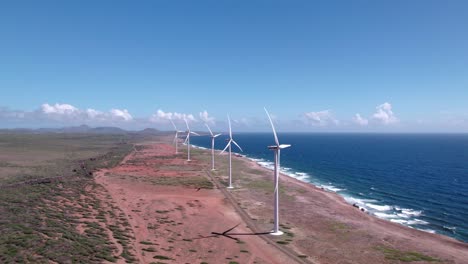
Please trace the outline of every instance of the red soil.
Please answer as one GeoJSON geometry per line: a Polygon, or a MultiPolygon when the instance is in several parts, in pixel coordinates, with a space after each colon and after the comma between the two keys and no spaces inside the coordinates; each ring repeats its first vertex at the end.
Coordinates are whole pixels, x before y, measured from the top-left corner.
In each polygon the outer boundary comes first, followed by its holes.
{"type": "MultiPolygon", "coordinates": [[[[158,262],[153,256],[165,256],[173,259],[173,263],[199,263],[204,261],[210,263],[227,263],[232,260],[241,263],[291,263],[290,259],[258,237],[253,235],[242,236],[242,243],[222,236],[214,236],[211,232],[222,232],[239,224],[232,232],[241,233],[252,233],[218,189],[203,189],[199,190],[189,187],[152,184],[151,181],[161,177],[205,177],[198,162],[194,161],[187,163],[183,157],[173,155],[174,148],[165,144],[147,145],[145,149],[134,152],[127,156],[120,166],[109,170],[103,170],[96,173],[96,182],[105,187],[119,208],[125,212],[135,237],[134,246],[140,263],[158,262]]],[[[160,260],[166,262],[169,260],[160,260]]]]}

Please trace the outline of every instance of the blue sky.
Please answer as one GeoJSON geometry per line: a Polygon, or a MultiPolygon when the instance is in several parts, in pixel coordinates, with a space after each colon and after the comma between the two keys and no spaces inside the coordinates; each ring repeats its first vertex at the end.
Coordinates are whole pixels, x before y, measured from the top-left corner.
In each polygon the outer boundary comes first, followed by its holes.
{"type": "Polygon", "coordinates": [[[238,130],[249,131],[263,131],[268,129],[264,106],[273,114],[279,130],[289,131],[376,132],[468,132],[468,2],[464,1],[137,1],[12,1],[0,7],[0,127],[34,127],[85,124],[94,125],[114,125],[135,130],[148,126],[164,129],[169,128],[168,117],[180,124],[184,116],[192,121],[193,126],[202,128],[203,119],[219,129],[225,128],[226,113],[230,113],[238,130]]]}

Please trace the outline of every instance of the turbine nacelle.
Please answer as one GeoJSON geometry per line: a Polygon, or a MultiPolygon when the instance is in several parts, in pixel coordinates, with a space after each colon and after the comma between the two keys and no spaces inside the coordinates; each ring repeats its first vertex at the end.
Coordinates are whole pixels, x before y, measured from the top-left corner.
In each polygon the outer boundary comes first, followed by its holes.
{"type": "Polygon", "coordinates": [[[281,144],[278,146],[279,145],[268,146],[268,149],[275,150],[280,149],[284,149],[292,146],[289,144],[281,144]]]}

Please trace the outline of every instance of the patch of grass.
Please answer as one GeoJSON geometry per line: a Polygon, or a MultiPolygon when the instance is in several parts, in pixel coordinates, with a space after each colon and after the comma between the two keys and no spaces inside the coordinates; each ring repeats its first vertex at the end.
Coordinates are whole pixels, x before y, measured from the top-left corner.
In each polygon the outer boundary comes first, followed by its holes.
{"type": "Polygon", "coordinates": [[[402,251],[394,248],[383,246],[377,246],[375,249],[382,252],[385,256],[386,259],[402,261],[403,262],[423,261],[430,262],[440,262],[440,259],[435,258],[418,252],[410,251],[402,251]]]}
{"type": "Polygon", "coordinates": [[[304,259],[308,257],[307,255],[298,255],[299,258],[304,258],[304,259]]]}
{"type": "Polygon", "coordinates": [[[339,222],[333,222],[329,224],[329,229],[332,231],[343,231],[348,229],[348,226],[346,224],[339,222]]]}
{"type": "Polygon", "coordinates": [[[138,243],[145,245],[153,245],[155,244],[149,241],[141,241],[138,243]]]}
{"type": "Polygon", "coordinates": [[[154,247],[150,247],[148,248],[142,248],[143,251],[152,252],[156,252],[157,251],[154,247]]]}
{"type": "Polygon", "coordinates": [[[156,259],[165,260],[174,260],[171,258],[166,256],[160,255],[156,255],[152,258],[156,259]]]}
{"type": "Polygon", "coordinates": [[[150,182],[156,185],[180,186],[183,186],[189,188],[190,188],[213,189],[214,187],[213,183],[208,179],[204,176],[192,176],[188,177],[161,177],[153,178],[150,182]]]}
{"type": "Polygon", "coordinates": [[[278,244],[285,245],[289,244],[289,242],[285,241],[277,241],[276,243],[278,244]]]}

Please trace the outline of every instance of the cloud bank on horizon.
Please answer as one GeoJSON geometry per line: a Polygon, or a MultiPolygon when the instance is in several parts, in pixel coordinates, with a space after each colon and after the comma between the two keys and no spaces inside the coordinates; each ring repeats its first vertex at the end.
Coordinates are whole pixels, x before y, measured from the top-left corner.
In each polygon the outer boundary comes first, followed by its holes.
{"type": "MultiPolygon", "coordinates": [[[[3,125],[8,124],[10,128],[15,127],[27,128],[32,127],[65,126],[80,125],[84,124],[94,126],[115,126],[127,129],[137,129],[155,126],[164,130],[170,130],[170,120],[182,124],[186,120],[196,127],[206,123],[212,126],[226,126],[224,118],[218,120],[205,110],[198,113],[198,119],[193,113],[166,112],[160,108],[148,117],[135,117],[126,109],[113,108],[107,111],[100,111],[92,108],[80,109],[70,104],[62,103],[49,104],[45,103],[33,111],[11,110],[7,108],[0,108],[0,120],[3,125]]],[[[376,106],[374,112],[367,117],[357,113],[348,119],[337,119],[331,109],[298,113],[297,119],[280,119],[274,114],[274,122],[279,124],[284,131],[371,131],[377,129],[382,132],[393,131],[397,127],[401,128],[404,123],[394,113],[392,103],[385,102],[376,106]]],[[[250,131],[267,131],[268,125],[266,118],[252,117],[233,118],[233,125],[243,130],[250,131]]],[[[468,120],[458,119],[454,124],[461,126],[468,124],[468,120]]],[[[414,122],[417,126],[425,123],[419,120],[414,122]]]]}

